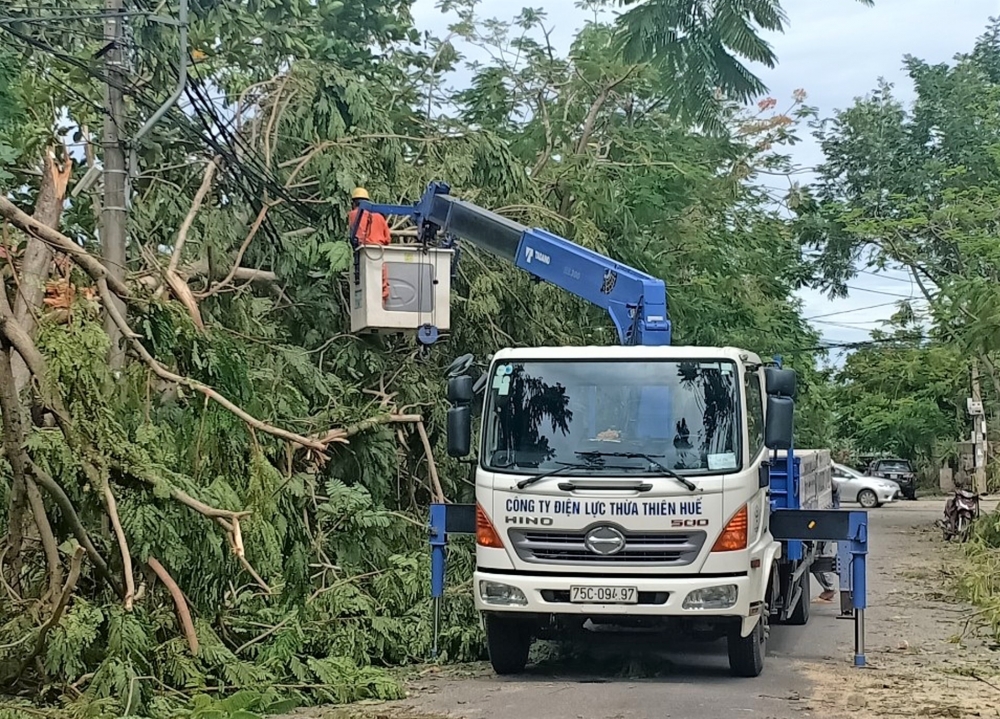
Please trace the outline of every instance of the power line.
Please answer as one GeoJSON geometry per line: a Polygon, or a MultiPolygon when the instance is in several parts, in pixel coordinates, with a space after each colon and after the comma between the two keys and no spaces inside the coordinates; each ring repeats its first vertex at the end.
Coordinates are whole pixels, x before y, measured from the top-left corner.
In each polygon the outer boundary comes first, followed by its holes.
{"type": "Polygon", "coordinates": [[[864,274],[880,278],[912,285],[913,281],[912,277],[903,278],[901,277],[896,277],[884,273],[867,270],[856,270],[860,274],[864,274]]]}
{"type": "Polygon", "coordinates": [[[847,289],[894,297],[910,300],[920,299],[912,295],[906,295],[880,290],[871,289],[867,288],[850,285],[844,285],[847,289]]]}
{"type": "Polygon", "coordinates": [[[803,318],[803,320],[810,321],[828,317],[864,311],[891,306],[896,306],[898,302],[887,302],[874,305],[837,311],[803,318]]]}
{"type": "Polygon", "coordinates": [[[898,337],[876,338],[854,342],[828,343],[812,347],[792,349],[779,352],[779,354],[794,354],[827,351],[833,349],[861,349],[893,343],[920,341],[927,341],[933,338],[922,335],[914,335],[916,336],[898,337]]]}
{"type": "Polygon", "coordinates": [[[840,322],[825,320],[814,320],[816,323],[831,326],[840,327],[848,329],[855,329],[862,330],[866,329],[862,325],[880,324],[889,321],[887,320],[876,320],[852,322],[840,322]]]}

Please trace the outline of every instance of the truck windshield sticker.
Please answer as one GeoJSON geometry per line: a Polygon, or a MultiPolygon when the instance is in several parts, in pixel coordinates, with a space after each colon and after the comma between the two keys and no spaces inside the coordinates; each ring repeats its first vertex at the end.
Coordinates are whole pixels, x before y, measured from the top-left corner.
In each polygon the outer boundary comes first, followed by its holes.
{"type": "Polygon", "coordinates": [[[733,469],[737,467],[736,453],[722,453],[720,454],[708,454],[707,458],[708,468],[714,471],[733,469]]]}
{"type": "Polygon", "coordinates": [[[505,523],[510,524],[534,524],[536,518],[526,519],[517,514],[544,515],[546,519],[554,516],[623,517],[699,516],[704,513],[702,499],[677,501],[667,500],[614,500],[610,501],[558,499],[554,500],[534,498],[510,497],[505,500],[505,523]]]}

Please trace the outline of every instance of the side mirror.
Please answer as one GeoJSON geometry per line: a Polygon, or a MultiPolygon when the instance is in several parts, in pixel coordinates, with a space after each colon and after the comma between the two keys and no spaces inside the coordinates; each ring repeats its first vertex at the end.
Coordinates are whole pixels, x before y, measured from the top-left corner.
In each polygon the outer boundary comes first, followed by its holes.
{"type": "Polygon", "coordinates": [[[449,402],[455,405],[464,405],[471,402],[474,395],[472,378],[467,375],[449,377],[447,384],[447,398],[449,402]]]}
{"type": "Polygon", "coordinates": [[[775,367],[766,367],[764,371],[765,373],[765,390],[767,395],[785,397],[794,399],[796,397],[797,383],[797,376],[794,370],[788,369],[782,369],[775,367]]]}
{"type": "Polygon", "coordinates": [[[472,432],[471,419],[471,411],[469,405],[464,405],[450,408],[447,412],[447,449],[448,455],[454,458],[462,458],[468,456],[471,450],[471,436],[472,432]]]}
{"type": "Polygon", "coordinates": [[[794,400],[789,397],[784,397],[768,395],[766,405],[765,434],[765,445],[771,450],[786,450],[791,449],[793,437],[794,409],[794,400]]]}

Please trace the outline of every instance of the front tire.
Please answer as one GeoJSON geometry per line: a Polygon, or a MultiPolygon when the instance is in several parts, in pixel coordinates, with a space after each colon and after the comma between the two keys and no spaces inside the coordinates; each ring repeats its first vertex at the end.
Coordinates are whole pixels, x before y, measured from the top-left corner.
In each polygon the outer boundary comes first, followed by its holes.
{"type": "Polygon", "coordinates": [[[532,641],[531,628],[524,621],[493,615],[486,615],[485,621],[487,644],[491,664],[496,674],[502,676],[522,673],[526,665],[532,641]]]}
{"type": "Polygon", "coordinates": [[[860,491],[857,498],[858,503],[865,509],[870,509],[877,508],[879,505],[878,498],[875,492],[869,489],[865,489],[860,491]]]}
{"type": "Polygon", "coordinates": [[[967,541],[970,528],[970,524],[967,518],[963,516],[958,517],[956,529],[956,535],[962,543],[963,542],[967,541]]]}
{"type": "Polygon", "coordinates": [[[768,633],[768,609],[764,608],[758,621],[751,633],[745,637],[741,636],[739,622],[733,625],[727,640],[730,669],[733,676],[751,678],[759,676],[763,669],[768,633]]]}
{"type": "Polygon", "coordinates": [[[774,597],[780,592],[778,566],[774,566],[770,575],[759,619],[750,634],[746,637],[741,636],[741,622],[735,622],[730,628],[727,640],[727,646],[731,675],[739,677],[755,678],[762,673],[766,652],[766,646],[770,628],[770,612],[774,602],[774,597]]]}

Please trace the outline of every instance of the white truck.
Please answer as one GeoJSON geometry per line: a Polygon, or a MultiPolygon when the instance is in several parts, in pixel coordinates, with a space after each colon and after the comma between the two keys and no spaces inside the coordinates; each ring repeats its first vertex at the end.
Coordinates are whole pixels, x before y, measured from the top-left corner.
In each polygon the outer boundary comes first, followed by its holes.
{"type": "MultiPolygon", "coordinates": [[[[663,347],[507,348],[495,354],[485,376],[480,442],[476,469],[476,540],[475,603],[482,613],[493,670],[502,675],[523,670],[533,638],[603,624],[661,626],[727,636],[730,668],[738,676],[757,676],[763,668],[769,623],[805,624],[809,615],[809,565],[816,553],[813,542],[799,547],[795,557],[768,531],[772,506],[782,506],[767,445],[790,440],[790,403],[782,403],[795,387],[774,387],[768,404],[768,383],[795,381],[792,372],[766,368],[757,355],[737,348],[663,347]]],[[[798,450],[799,481],[790,483],[802,510],[832,507],[831,461],[827,450],[798,450]]],[[[448,440],[461,445],[469,440],[464,427],[457,421],[448,440]]],[[[451,387],[451,400],[461,403],[468,393],[451,387]]]]}
{"type": "Polygon", "coordinates": [[[864,557],[867,547],[865,516],[829,511],[832,491],[829,452],[792,452],[795,373],[763,362],[755,353],[733,348],[673,346],[665,282],[545,230],[529,228],[451,195],[447,183],[433,181],[415,205],[360,204],[362,210],[411,218],[419,243],[388,257],[366,255],[351,229],[356,252],[352,284],[352,327],[369,333],[415,331],[418,342],[429,348],[450,325],[447,261],[455,271],[461,240],[606,311],[621,347],[589,346],[501,350],[478,380],[471,376],[472,355],[460,356],[448,370],[448,452],[454,458],[468,457],[472,448],[472,405],[483,392],[479,453],[474,462],[476,504],[432,503],[429,530],[436,637],[444,588],[447,535],[476,533],[475,605],[482,611],[492,664],[498,673],[514,673],[524,668],[533,637],[595,623],[666,623],[727,636],[731,668],[736,675],[757,676],[762,669],[770,622],[806,623],[809,611],[809,571],[819,541],[850,539],[858,664],[863,662],[864,557]],[[389,299],[382,302],[382,277],[389,278],[389,299]],[[788,451],[783,461],[768,449],[788,451]]]}

